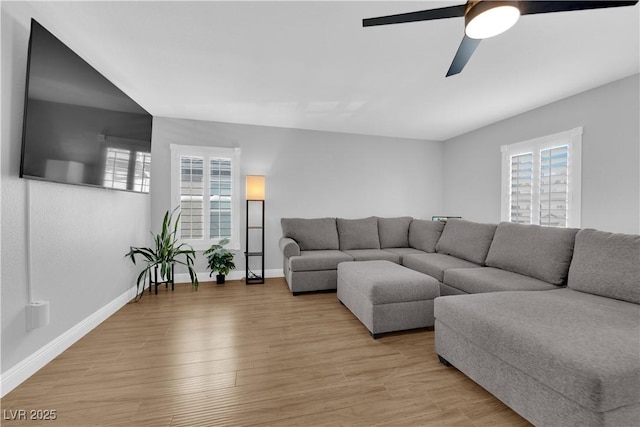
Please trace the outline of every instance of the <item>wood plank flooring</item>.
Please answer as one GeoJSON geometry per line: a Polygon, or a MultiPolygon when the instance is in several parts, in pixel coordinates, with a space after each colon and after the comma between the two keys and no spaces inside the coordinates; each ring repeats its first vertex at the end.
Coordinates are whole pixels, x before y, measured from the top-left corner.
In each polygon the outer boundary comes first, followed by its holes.
{"type": "Polygon", "coordinates": [[[219,286],[214,283],[202,283],[195,293],[188,284],[177,285],[174,292],[161,289],[158,295],[146,294],[139,303],[130,303],[2,399],[3,426],[41,425],[46,426],[267,426],[359,426],[380,425],[403,426],[529,426],[527,422],[457,370],[441,366],[434,351],[434,331],[420,330],[386,335],[374,341],[357,319],[338,302],[334,292],[292,296],[283,279],[269,279],[265,285],[246,286],[241,281],[219,286]],[[54,421],[6,420],[19,409],[55,410],[58,418],[54,421]]]}

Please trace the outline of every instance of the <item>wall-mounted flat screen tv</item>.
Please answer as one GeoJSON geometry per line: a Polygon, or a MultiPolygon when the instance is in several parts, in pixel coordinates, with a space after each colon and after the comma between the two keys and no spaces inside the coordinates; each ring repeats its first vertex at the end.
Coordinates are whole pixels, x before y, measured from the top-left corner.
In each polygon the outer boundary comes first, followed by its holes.
{"type": "Polygon", "coordinates": [[[152,116],[36,21],[32,19],[29,46],[20,174],[24,178],[147,193],[150,186],[152,116]]]}

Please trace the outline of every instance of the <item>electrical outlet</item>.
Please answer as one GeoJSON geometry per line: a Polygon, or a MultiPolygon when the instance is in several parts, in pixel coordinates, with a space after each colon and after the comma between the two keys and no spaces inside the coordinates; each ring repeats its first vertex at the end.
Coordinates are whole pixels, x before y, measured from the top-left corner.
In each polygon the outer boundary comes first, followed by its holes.
{"type": "Polygon", "coordinates": [[[26,326],[28,331],[48,325],[50,321],[50,306],[49,301],[35,301],[26,306],[26,326]]]}

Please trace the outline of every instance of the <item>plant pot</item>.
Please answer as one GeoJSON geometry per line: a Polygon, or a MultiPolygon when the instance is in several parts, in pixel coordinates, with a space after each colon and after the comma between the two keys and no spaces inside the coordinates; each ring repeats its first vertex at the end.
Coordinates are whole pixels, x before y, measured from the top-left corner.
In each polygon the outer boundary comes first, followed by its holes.
{"type": "Polygon", "coordinates": [[[225,275],[219,274],[217,275],[216,276],[216,283],[219,284],[225,284],[225,275]]]}

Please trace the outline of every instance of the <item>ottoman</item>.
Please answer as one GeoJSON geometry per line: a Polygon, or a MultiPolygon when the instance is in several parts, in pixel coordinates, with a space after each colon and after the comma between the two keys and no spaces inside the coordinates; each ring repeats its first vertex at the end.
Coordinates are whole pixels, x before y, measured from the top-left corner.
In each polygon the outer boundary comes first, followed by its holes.
{"type": "Polygon", "coordinates": [[[388,261],[360,261],[337,264],[337,297],[366,327],[374,339],[379,338],[383,333],[418,328],[434,326],[434,299],[439,296],[439,281],[429,276],[388,261]]]}

